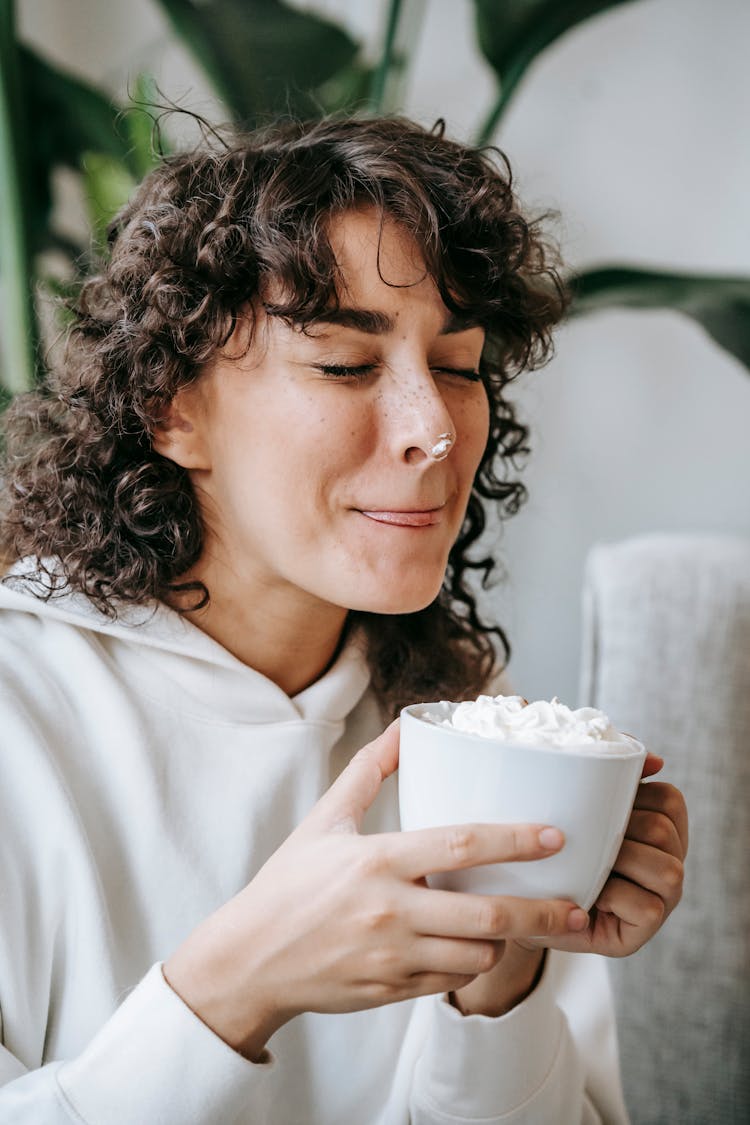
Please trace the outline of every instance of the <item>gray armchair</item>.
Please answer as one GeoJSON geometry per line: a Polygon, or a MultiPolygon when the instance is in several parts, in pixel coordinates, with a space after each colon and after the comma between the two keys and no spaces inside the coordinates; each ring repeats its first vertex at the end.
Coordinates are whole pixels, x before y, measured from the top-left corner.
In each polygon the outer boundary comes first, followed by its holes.
{"type": "Polygon", "coordinates": [[[617,726],[633,733],[667,760],[662,775],[684,791],[690,816],[691,834],[683,901],[656,938],[630,959],[612,962],[626,1098],[634,1125],[738,1125],[750,1120],[750,893],[750,541],[731,537],[653,535],[595,548],[588,558],[584,594],[584,632],[581,701],[605,710],[617,726]]]}

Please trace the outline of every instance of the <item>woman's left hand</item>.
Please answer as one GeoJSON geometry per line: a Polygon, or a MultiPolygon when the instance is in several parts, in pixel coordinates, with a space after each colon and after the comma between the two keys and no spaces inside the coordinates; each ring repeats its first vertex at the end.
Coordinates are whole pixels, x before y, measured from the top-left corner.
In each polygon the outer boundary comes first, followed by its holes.
{"type": "MultiPolygon", "coordinates": [[[[494,1016],[502,1014],[521,1000],[532,988],[541,965],[541,953],[543,947],[575,952],[591,952],[612,957],[624,957],[636,951],[658,931],[681,898],[683,882],[683,862],[688,848],[688,818],[684,797],[673,785],[661,781],[639,785],[624,840],[611,874],[589,914],[589,925],[585,930],[555,937],[507,940],[495,967],[452,995],[452,1001],[464,1014],[479,1013],[494,1016]]],[[[650,752],[644,764],[643,779],[661,771],[664,762],[650,752]]]]}
{"type": "MultiPolygon", "coordinates": [[[[681,898],[683,883],[683,862],[688,848],[688,821],[686,805],[682,793],[670,784],[656,781],[639,786],[624,840],[611,874],[590,912],[590,922],[587,930],[542,942],[548,947],[575,952],[592,952],[612,957],[627,956],[640,948],[658,931],[681,898]]],[[[650,777],[662,768],[663,760],[649,753],[644,765],[643,778],[650,777]]]]}

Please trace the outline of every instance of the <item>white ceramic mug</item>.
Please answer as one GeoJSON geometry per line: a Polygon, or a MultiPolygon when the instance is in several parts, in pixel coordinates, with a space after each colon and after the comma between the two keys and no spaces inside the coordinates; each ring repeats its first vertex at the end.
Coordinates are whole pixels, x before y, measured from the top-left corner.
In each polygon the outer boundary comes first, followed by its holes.
{"type": "Polygon", "coordinates": [[[593,905],[612,868],[622,842],[641,775],[646,752],[642,744],[629,735],[627,745],[609,743],[601,749],[590,743],[578,750],[567,745],[563,750],[499,741],[433,723],[421,716],[448,717],[457,704],[443,703],[414,704],[401,710],[400,732],[399,799],[402,830],[475,823],[536,823],[558,827],[566,835],[563,850],[542,860],[500,863],[429,875],[428,885],[452,890],[538,898],[567,898],[587,910],[593,905]]]}

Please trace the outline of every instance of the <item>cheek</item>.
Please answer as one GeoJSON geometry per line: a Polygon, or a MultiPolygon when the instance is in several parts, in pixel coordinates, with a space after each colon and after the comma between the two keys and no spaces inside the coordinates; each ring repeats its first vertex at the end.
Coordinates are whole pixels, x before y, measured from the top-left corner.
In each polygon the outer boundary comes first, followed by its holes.
{"type": "Polygon", "coordinates": [[[489,438],[490,418],[489,403],[486,394],[482,388],[482,394],[469,403],[464,403],[457,419],[463,457],[463,469],[473,478],[480,465],[489,438]]]}
{"type": "Polygon", "coordinates": [[[297,529],[325,519],[325,513],[337,491],[337,482],[345,478],[361,460],[362,438],[338,413],[305,396],[280,398],[276,409],[236,414],[221,435],[214,464],[214,489],[234,511],[234,516],[263,513],[262,522],[281,527],[290,514],[297,529]]]}

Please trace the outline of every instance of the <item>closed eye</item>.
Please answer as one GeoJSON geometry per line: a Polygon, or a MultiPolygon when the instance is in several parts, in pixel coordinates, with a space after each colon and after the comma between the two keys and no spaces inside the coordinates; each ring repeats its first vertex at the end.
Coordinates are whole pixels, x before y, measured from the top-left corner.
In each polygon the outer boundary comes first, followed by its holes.
{"type": "Polygon", "coordinates": [[[315,367],[328,377],[335,378],[349,377],[354,378],[363,378],[375,369],[376,365],[371,364],[352,366],[340,364],[315,365],[315,367]]]}
{"type": "MultiPolygon", "coordinates": [[[[327,377],[336,378],[363,378],[376,369],[377,365],[373,364],[358,365],[330,364],[314,365],[319,370],[327,377]]],[[[475,382],[480,380],[481,376],[479,372],[471,368],[455,368],[442,366],[432,368],[433,371],[456,376],[475,382]]]]}
{"type": "Polygon", "coordinates": [[[480,372],[473,369],[443,367],[432,368],[433,370],[464,378],[474,382],[479,381],[481,377],[480,372]]]}

